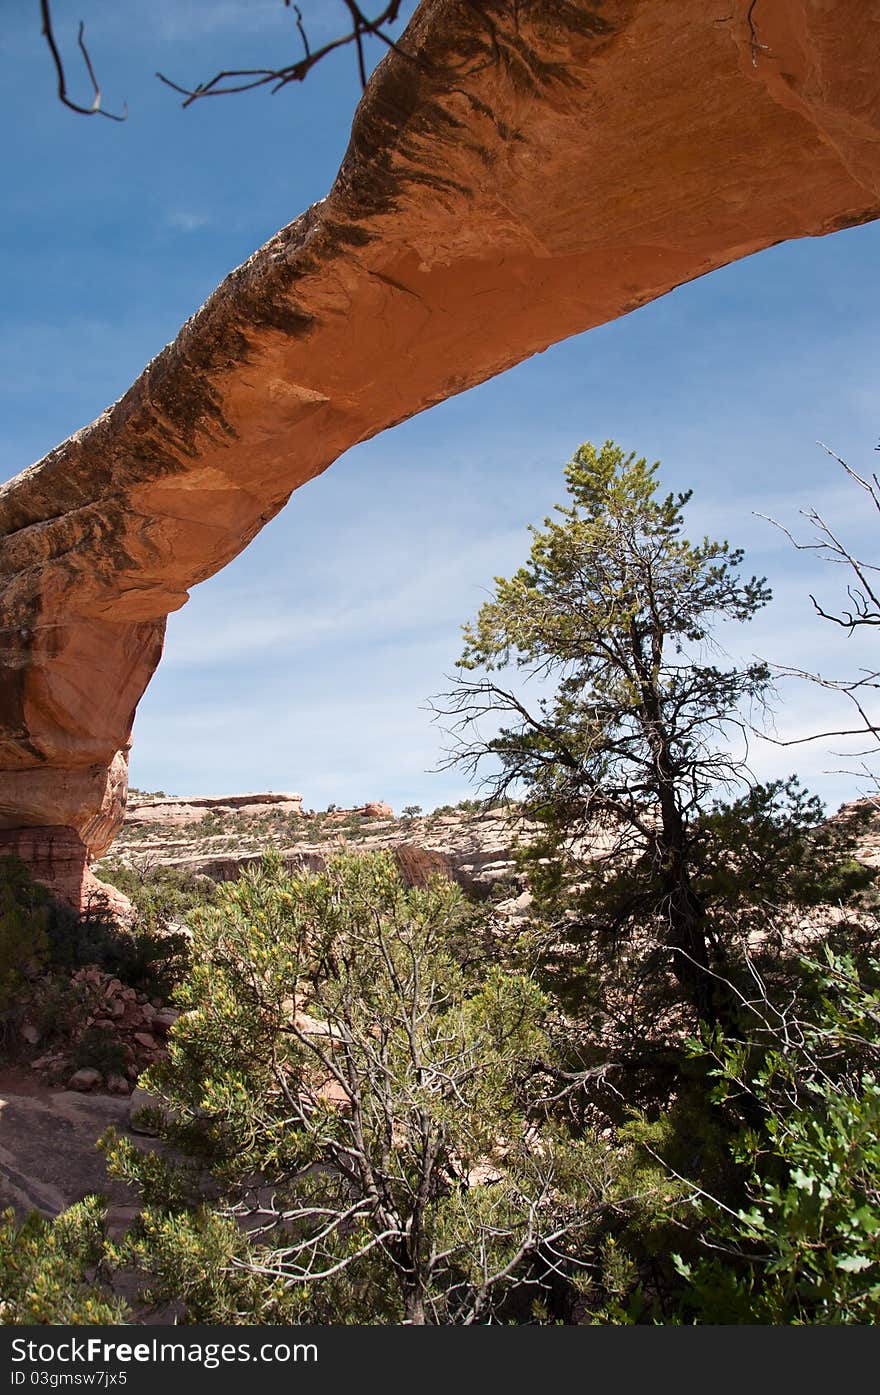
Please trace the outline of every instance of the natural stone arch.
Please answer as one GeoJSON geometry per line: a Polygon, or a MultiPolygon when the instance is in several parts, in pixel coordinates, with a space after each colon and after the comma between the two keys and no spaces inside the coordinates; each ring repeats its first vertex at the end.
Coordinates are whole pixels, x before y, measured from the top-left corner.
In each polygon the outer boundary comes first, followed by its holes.
{"type": "Polygon", "coordinates": [[[161,656],[166,614],[185,603],[190,589],[232,559],[301,486],[353,445],[579,331],[608,321],[701,274],[786,238],[820,234],[875,218],[880,210],[880,10],[864,0],[734,0],[714,8],[707,0],[530,0],[423,0],[401,43],[414,60],[391,53],[378,68],[356,113],[350,146],[331,192],[234,271],[116,405],[0,490],[3,685],[0,694],[0,824],[4,840],[77,897],[87,856],[105,850],[122,820],[127,755],[135,708],[161,656]],[[39,866],[51,853],[65,871],[39,866]]]}

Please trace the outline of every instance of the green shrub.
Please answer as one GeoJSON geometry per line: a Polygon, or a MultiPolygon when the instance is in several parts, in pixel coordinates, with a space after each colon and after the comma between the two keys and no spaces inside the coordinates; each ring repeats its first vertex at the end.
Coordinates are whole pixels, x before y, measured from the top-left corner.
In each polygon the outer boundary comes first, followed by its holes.
{"type": "Polygon", "coordinates": [[[864,982],[851,959],[826,951],[824,961],[806,963],[805,994],[776,1007],[760,992],[743,1011],[749,1032],[740,1040],[725,1039],[717,1032],[691,1048],[711,1065],[714,1102],[740,1119],[731,1152],[744,1177],[739,1199],[725,1205],[702,1193],[695,1201],[698,1234],[707,1252],[701,1259],[678,1261],[686,1285],[681,1302],[684,1317],[706,1323],[874,1324],[880,1317],[880,993],[876,986],[880,963],[872,964],[873,986],[864,982]]]}
{"type": "Polygon", "coordinates": [[[111,1294],[105,1284],[107,1250],[105,1209],[102,1199],[91,1196],[51,1221],[35,1213],[18,1225],[11,1210],[0,1215],[0,1323],[71,1325],[120,1323],[127,1319],[126,1304],[111,1294]]]}
{"type": "Polygon", "coordinates": [[[72,982],[68,974],[52,973],[43,976],[32,985],[27,997],[27,1017],[40,1033],[41,1050],[50,1042],[75,1037],[89,1009],[90,995],[85,986],[80,983],[72,982]]]}
{"type": "Polygon", "coordinates": [[[93,1025],[82,1034],[76,1044],[73,1057],[73,1063],[76,1068],[88,1067],[98,1070],[105,1079],[113,1075],[124,1075],[127,1063],[125,1052],[119,1041],[112,1032],[97,1026],[93,1025]]]}
{"type": "Polygon", "coordinates": [[[164,932],[149,925],[144,927],[138,922],[130,929],[117,926],[110,917],[101,915],[67,916],[62,908],[61,914],[50,914],[47,936],[48,943],[47,966],[68,974],[91,964],[150,996],[167,998],[185,971],[188,957],[188,936],[182,932],[164,932]]]}
{"type": "Polygon", "coordinates": [[[235,1322],[252,1318],[256,1299],[286,1321],[466,1322],[530,1311],[534,1296],[548,1302],[562,1274],[575,1271],[613,1192],[614,1162],[611,1147],[590,1137],[575,1141],[548,1122],[538,1099],[545,1087],[548,999],[525,977],[491,967],[471,976],[455,953],[475,915],[457,887],[441,880],[422,890],[403,887],[390,854],[338,855],[320,875],[289,876],[277,855],[219,891],[217,904],[193,915],[194,948],[192,974],[177,994],[184,1012],[171,1033],[169,1059],[150,1069],[144,1081],[165,1107],[158,1127],[176,1162],[142,1154],[124,1139],[107,1139],[112,1168],[139,1186],[148,1208],[133,1244],[160,1303],[189,1285],[187,1320],[235,1322]],[[243,1268],[209,1286],[182,1280],[204,1272],[205,1258],[233,1245],[243,1268]],[[251,1213],[260,1218],[261,1236],[246,1244],[228,1224],[251,1213]]]}
{"type": "MultiPolygon", "coordinates": [[[[0,1018],[14,1016],[26,1006],[34,1022],[48,1035],[77,1014],[81,998],[65,980],[82,967],[94,965],[150,996],[168,997],[185,971],[188,958],[188,936],[161,929],[158,909],[160,893],[151,887],[147,894],[148,911],[132,930],[120,928],[105,911],[80,913],[54,898],[47,888],[33,881],[26,865],[16,857],[0,858],[0,1018]]],[[[170,886],[173,909],[205,902],[213,894],[178,882],[157,878],[159,886],[170,886]]]]}
{"type": "Polygon", "coordinates": [[[101,865],[100,876],[124,893],[135,905],[139,925],[146,930],[164,929],[172,922],[184,922],[192,910],[211,904],[216,900],[216,884],[207,877],[195,875],[179,868],[159,866],[149,870],[140,870],[112,861],[101,865]]]}

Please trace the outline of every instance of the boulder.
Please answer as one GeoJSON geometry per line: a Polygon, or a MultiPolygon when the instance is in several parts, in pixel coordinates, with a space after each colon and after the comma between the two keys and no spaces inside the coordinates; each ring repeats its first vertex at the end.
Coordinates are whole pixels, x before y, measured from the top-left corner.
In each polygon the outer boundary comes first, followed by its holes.
{"type": "Polygon", "coordinates": [[[163,1008],[155,1011],[152,1021],[152,1027],[166,1033],[170,1031],[180,1015],[179,1009],[171,1008],[163,1008]]]}
{"type": "Polygon", "coordinates": [[[102,1082],[101,1072],[93,1068],[80,1068],[73,1073],[67,1083],[67,1088],[74,1091],[87,1092],[92,1090],[102,1082]]]}

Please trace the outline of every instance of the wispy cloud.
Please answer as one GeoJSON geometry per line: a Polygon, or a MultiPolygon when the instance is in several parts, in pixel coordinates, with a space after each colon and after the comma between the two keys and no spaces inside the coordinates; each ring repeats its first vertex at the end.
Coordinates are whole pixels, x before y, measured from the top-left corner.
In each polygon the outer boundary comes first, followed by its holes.
{"type": "Polygon", "coordinates": [[[493,574],[522,551],[523,533],[510,531],[469,540],[452,552],[430,536],[419,537],[421,565],[414,559],[412,539],[402,536],[398,556],[386,551],[378,568],[367,528],[356,552],[340,540],[347,564],[332,584],[332,558],[323,573],[319,558],[308,581],[293,573],[276,586],[200,588],[186,607],[171,618],[164,662],[168,666],[211,668],[244,659],[257,662],[262,654],[275,659],[282,652],[294,653],[308,663],[311,650],[329,646],[387,647],[430,634],[448,636],[450,665],[460,644],[460,626],[482,603],[493,574]]]}
{"type": "MultiPolygon", "coordinates": [[[[214,0],[208,5],[202,0],[154,0],[151,9],[151,30],[161,42],[173,44],[190,41],[204,41],[230,34],[239,38],[267,33],[288,40],[292,57],[299,57],[302,51],[292,6],[286,6],[282,0],[214,0]]],[[[350,14],[343,0],[300,0],[303,23],[312,48],[345,31],[351,24],[350,14]]],[[[415,7],[416,0],[405,0],[402,18],[406,21],[415,7]]],[[[399,22],[394,32],[400,33],[403,26],[399,22]]],[[[230,54],[230,67],[236,55],[230,54]]]]}
{"type": "Polygon", "coordinates": [[[178,45],[181,41],[202,40],[229,33],[239,36],[245,32],[252,33],[276,28],[290,18],[279,0],[212,0],[211,4],[204,4],[202,0],[154,0],[151,10],[151,31],[161,42],[178,45]]]}
{"type": "Polygon", "coordinates": [[[171,227],[185,233],[195,232],[211,224],[212,218],[206,213],[184,210],[175,210],[167,213],[165,221],[171,227]]]}

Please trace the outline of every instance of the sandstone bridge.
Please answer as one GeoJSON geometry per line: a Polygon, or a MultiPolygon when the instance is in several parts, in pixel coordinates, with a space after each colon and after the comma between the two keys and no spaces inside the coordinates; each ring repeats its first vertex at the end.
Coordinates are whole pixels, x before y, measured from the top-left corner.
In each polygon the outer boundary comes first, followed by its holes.
{"type": "Polygon", "coordinates": [[[358,106],[346,155],[329,195],[284,228],[227,279],[115,405],[0,489],[2,671],[0,698],[0,848],[17,851],[76,900],[89,884],[88,859],[106,850],[124,815],[129,740],[136,707],[161,656],[166,616],[240,551],[300,487],[355,444],[502,371],[550,344],[626,313],[692,278],[784,239],[825,234],[880,214],[880,2],[864,0],[423,0],[396,52],[383,59],[358,106]]]}

